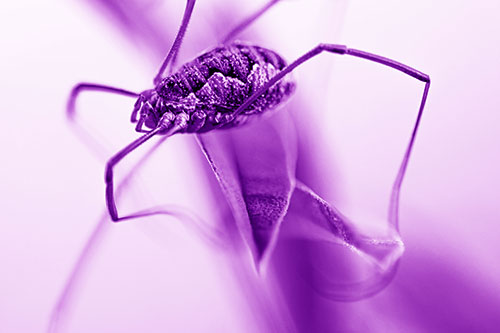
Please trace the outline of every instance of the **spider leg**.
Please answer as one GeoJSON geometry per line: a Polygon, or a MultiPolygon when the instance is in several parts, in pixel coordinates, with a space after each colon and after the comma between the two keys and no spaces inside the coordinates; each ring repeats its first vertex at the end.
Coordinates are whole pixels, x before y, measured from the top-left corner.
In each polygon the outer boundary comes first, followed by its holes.
{"type": "Polygon", "coordinates": [[[73,87],[67,102],[66,110],[66,114],[69,119],[73,120],[75,115],[75,108],[76,100],[80,93],[84,91],[97,91],[117,94],[130,97],[139,97],[140,94],[133,92],[120,88],[104,85],[91,83],[81,82],[73,87]]]}
{"type": "Polygon", "coordinates": [[[109,213],[113,221],[116,222],[120,220],[118,216],[115,200],[114,193],[113,170],[114,166],[119,162],[127,155],[161,131],[163,127],[159,126],[158,127],[138,138],[121,150],[116,154],[107,162],[106,167],[105,175],[106,189],[106,201],[109,213]]]}
{"type": "Polygon", "coordinates": [[[82,92],[87,91],[93,91],[111,93],[131,97],[140,97],[140,94],[127,90],[115,87],[93,83],[81,82],[73,87],[67,101],[66,108],[66,115],[70,123],[73,127],[73,131],[86,146],[97,156],[101,158],[108,155],[99,141],[95,139],[93,135],[88,132],[82,124],[76,122],[77,117],[75,117],[76,113],[76,101],[82,92]]]}
{"type": "Polygon", "coordinates": [[[234,111],[234,116],[238,115],[248,107],[271,87],[297,67],[307,61],[325,51],[336,54],[342,55],[346,54],[362,58],[382,64],[398,70],[407,74],[421,81],[426,82],[426,87],[421,105],[422,110],[427,96],[428,86],[430,84],[430,80],[429,76],[408,66],[387,58],[366,52],[353,49],[350,49],[343,45],[329,44],[320,44],[296,60],[286,67],[266,83],[254,93],[234,111]]]}
{"type": "Polygon", "coordinates": [[[166,57],[161,65],[159,70],[153,81],[154,85],[158,85],[162,79],[168,65],[171,64],[171,68],[175,62],[177,54],[181,45],[184,36],[191,17],[192,13],[196,0],[187,0],[186,7],[184,12],[183,17],[179,30],[173,43],[166,57]]]}
{"type": "Polygon", "coordinates": [[[236,116],[242,112],[276,83],[297,67],[307,61],[325,51],[331,53],[343,55],[350,55],[379,63],[402,72],[425,83],[424,89],[416,121],[408,145],[393,186],[389,210],[389,222],[398,230],[398,211],[399,195],[400,189],[408,163],[417,132],[423,112],[430,86],[430,77],[427,75],[411,67],[391,59],[363,51],[349,48],[343,45],[329,44],[320,44],[297,59],[281,71],[254,93],[241,105],[235,110],[233,115],[236,116]]]}
{"type": "Polygon", "coordinates": [[[232,41],[236,35],[237,35],[251,24],[267,11],[274,5],[281,0],[271,0],[255,12],[250,15],[231,30],[222,41],[221,44],[226,44],[232,41]]]}
{"type": "Polygon", "coordinates": [[[123,220],[146,216],[157,214],[164,214],[164,212],[156,210],[149,210],[143,211],[122,217],[118,217],[114,193],[113,169],[123,158],[157,134],[165,135],[167,137],[185,129],[188,125],[188,116],[184,114],[180,114],[176,116],[175,120],[165,117],[161,119],[157,127],[132,142],[109,159],[106,165],[105,173],[106,193],[106,202],[109,213],[113,221],[116,222],[123,220]]]}

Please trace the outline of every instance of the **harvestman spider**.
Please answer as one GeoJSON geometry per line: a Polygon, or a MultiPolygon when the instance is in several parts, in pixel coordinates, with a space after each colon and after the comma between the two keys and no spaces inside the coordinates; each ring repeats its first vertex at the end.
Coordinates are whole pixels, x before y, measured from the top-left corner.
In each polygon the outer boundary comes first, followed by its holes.
{"type": "MultiPolygon", "coordinates": [[[[280,0],[273,0],[242,22],[227,35],[220,46],[183,65],[176,73],[171,74],[196,1],[188,0],[182,21],[176,37],[153,82],[155,87],[140,94],[123,89],[94,83],[80,83],[73,88],[68,102],[67,113],[69,118],[73,120],[76,98],[84,90],[107,92],[137,98],[131,118],[131,122],[137,122],[136,132],[146,133],[118,152],[107,162],[105,174],[106,190],[106,202],[111,219],[115,222],[138,217],[165,213],[154,209],[145,210],[126,216],[119,216],[114,198],[113,169],[124,157],[154,136],[161,135],[167,137],[176,133],[200,133],[220,128],[234,127],[244,122],[249,118],[273,108],[285,101],[293,92],[294,84],[286,75],[305,62],[325,51],[333,54],[353,56],[382,64],[402,72],[425,83],[424,89],[415,126],[394,186],[392,202],[397,201],[399,190],[423,111],[430,85],[429,76],[406,65],[385,57],[335,44],[320,44],[309,51],[287,66],[283,59],[275,52],[256,46],[239,43],[231,43],[235,36],[263,14],[280,0]],[[145,126],[151,129],[146,131],[145,126]]],[[[391,205],[393,209],[397,209],[397,205],[391,205]]]]}
{"type": "MultiPolygon", "coordinates": [[[[114,222],[145,216],[160,214],[177,215],[173,213],[157,209],[148,209],[127,216],[119,217],[114,198],[113,175],[113,167],[131,152],[154,136],[164,135],[155,147],[163,142],[168,136],[181,132],[201,133],[214,129],[236,126],[255,115],[279,105],[293,92],[294,83],[286,76],[300,65],[324,51],[335,54],[355,56],[379,63],[407,74],[425,83],[424,89],[417,117],[410,140],[393,186],[389,216],[397,217],[399,191],[408,162],[426,101],[430,85],[429,76],[403,64],[387,58],[341,45],[327,44],[320,44],[287,66],[281,57],[273,51],[254,46],[236,43],[230,43],[234,37],[262,15],[280,0],[271,0],[264,6],[235,27],[222,41],[222,45],[182,66],[178,72],[171,75],[173,67],[194,7],[195,0],[187,0],[182,22],[176,37],[153,82],[156,88],[138,93],[119,88],[94,83],[80,83],[73,88],[69,98],[66,111],[70,120],[74,120],[76,98],[83,91],[100,91],[138,98],[132,113],[131,122],[137,122],[136,131],[146,133],[131,143],[112,157],[107,163],[105,175],[106,187],[106,201],[109,213],[114,222]],[[211,88],[223,88],[204,95],[199,93],[207,85],[211,88]],[[143,126],[148,127],[152,130],[144,130],[143,126]],[[184,72],[190,67],[191,72],[184,72]],[[200,88],[197,92],[194,88],[200,88]]],[[[58,319],[64,308],[79,267],[81,266],[93,241],[100,229],[101,223],[85,247],[53,311],[49,325],[49,331],[56,331],[58,319]]],[[[397,230],[397,219],[390,218],[391,222],[397,230]]],[[[148,157],[148,152],[141,161],[148,157]]],[[[298,183],[298,187],[304,186],[298,183]]]]}

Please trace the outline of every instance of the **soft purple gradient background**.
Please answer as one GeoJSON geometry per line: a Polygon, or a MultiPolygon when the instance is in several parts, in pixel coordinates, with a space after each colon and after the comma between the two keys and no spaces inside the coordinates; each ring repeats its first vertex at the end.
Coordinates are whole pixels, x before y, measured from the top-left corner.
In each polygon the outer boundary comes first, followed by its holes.
{"type": "MultiPolygon", "coordinates": [[[[319,319],[341,329],[381,331],[451,331],[498,327],[499,269],[497,261],[500,214],[498,189],[500,185],[500,120],[496,82],[500,75],[499,4],[491,0],[475,3],[448,1],[436,3],[429,1],[403,5],[396,1],[362,2],[328,2],[329,10],[314,10],[310,2],[296,0],[273,10],[255,25],[255,30],[290,61],[320,41],[341,43],[395,58],[430,74],[433,82],[425,114],[401,196],[401,231],[407,247],[394,283],[373,299],[354,304],[326,304],[321,309],[331,309],[331,317],[319,319]],[[304,26],[309,30],[302,37],[297,35],[304,26]]],[[[75,258],[103,208],[103,159],[135,136],[127,121],[132,104],[128,98],[86,94],[79,105],[86,123],[98,132],[108,151],[95,159],[67,126],[62,112],[70,86],[82,79],[140,90],[149,87],[157,66],[139,45],[134,49],[104,19],[82,3],[20,1],[2,3],[0,12],[2,51],[0,90],[4,97],[2,143],[0,263],[0,326],[3,331],[33,332],[43,330],[60,289],[75,258]]],[[[259,331],[266,304],[258,307],[244,295],[241,279],[249,274],[233,271],[251,264],[245,261],[235,268],[225,252],[213,250],[175,219],[114,226],[108,230],[78,292],[70,323],[71,332],[101,330],[137,331],[162,327],[187,331],[259,331]]],[[[385,157],[398,162],[418,106],[421,84],[385,68],[357,60],[324,56],[295,73],[301,89],[298,99],[316,113],[309,126],[318,128],[318,136],[303,144],[320,153],[330,151],[318,173],[326,178],[317,190],[352,214],[358,214],[353,203],[370,207],[374,193],[395,176],[395,167],[385,157]]],[[[182,137],[171,139],[135,179],[132,192],[126,200],[137,200],[138,208],[153,203],[175,203],[198,210],[209,221],[216,221],[207,181],[194,162],[198,155],[192,138],[182,137]]],[[[197,47],[197,37],[224,7],[224,1],[210,2],[198,4],[181,58],[191,57],[210,44],[197,47]]],[[[184,2],[159,6],[159,10],[170,10],[166,28],[175,31],[184,2]]],[[[243,14],[255,7],[245,1],[238,11],[243,14]]],[[[246,284],[258,289],[256,280],[246,284]]]]}

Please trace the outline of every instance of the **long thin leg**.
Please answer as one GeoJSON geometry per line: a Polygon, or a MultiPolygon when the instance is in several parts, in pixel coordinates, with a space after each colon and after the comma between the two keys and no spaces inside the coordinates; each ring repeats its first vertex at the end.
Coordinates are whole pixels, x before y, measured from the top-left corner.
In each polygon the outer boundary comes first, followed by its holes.
{"type": "Polygon", "coordinates": [[[365,59],[376,62],[395,69],[404,73],[425,83],[425,87],[423,93],[415,125],[406,151],[393,186],[389,211],[389,222],[398,230],[398,216],[399,194],[401,186],[408,163],[417,132],[423,112],[430,87],[430,77],[426,74],[396,61],[377,55],[363,51],[349,48],[343,45],[327,44],[320,44],[293,62],[270,80],[251,96],[240,106],[235,110],[234,115],[235,116],[242,112],[277,82],[300,65],[324,51],[336,54],[345,54],[365,59]]]}
{"type": "Polygon", "coordinates": [[[187,0],[187,2],[182,21],[178,32],[173,44],[172,45],[157,74],[153,82],[155,86],[162,80],[165,71],[169,63],[175,63],[175,60],[180,47],[188,25],[190,20],[191,15],[196,1],[194,0],[187,0]]]}
{"type": "Polygon", "coordinates": [[[120,220],[118,216],[117,211],[114,195],[113,169],[116,164],[121,161],[124,157],[144,143],[157,134],[163,129],[160,125],[151,131],[135,140],[117,153],[107,162],[106,167],[105,173],[106,191],[106,201],[109,212],[113,221],[116,222],[120,220]]]}
{"type": "Polygon", "coordinates": [[[411,137],[397,175],[393,185],[390,204],[389,209],[389,221],[391,225],[395,227],[395,229],[399,231],[398,220],[399,214],[398,214],[400,190],[404,177],[410,157],[411,153],[420,123],[430,86],[430,80],[426,82],[426,83],[415,125],[414,126],[411,137]]]}
{"type": "Polygon", "coordinates": [[[131,91],[120,88],[104,85],[92,83],[81,82],[73,87],[67,102],[66,112],[68,119],[73,119],[75,114],[75,106],[76,100],[80,93],[84,91],[97,91],[117,94],[130,97],[139,97],[139,94],[131,91]]]}
{"type": "Polygon", "coordinates": [[[233,40],[236,35],[237,35],[251,24],[261,16],[267,11],[274,5],[280,1],[281,0],[270,0],[268,3],[245,19],[231,30],[222,41],[222,44],[226,44],[233,40]]]}
{"type": "Polygon", "coordinates": [[[157,127],[144,135],[135,140],[117,153],[111,158],[109,160],[106,165],[105,175],[106,189],[106,202],[111,217],[114,222],[117,222],[123,220],[163,213],[155,210],[143,211],[123,217],[119,217],[118,214],[114,197],[113,174],[113,168],[118,163],[126,156],[154,136],[160,133],[166,137],[186,128],[188,125],[187,120],[187,116],[178,115],[174,120],[161,119],[157,127]]]}
{"type": "MultiPolygon", "coordinates": [[[[350,49],[343,45],[327,44],[320,44],[293,62],[281,71],[254,93],[241,105],[235,110],[234,115],[235,116],[239,114],[248,107],[271,87],[285,76],[291,72],[297,67],[307,61],[324,51],[330,52],[331,53],[344,55],[345,54],[354,56],[380,63],[403,72],[423,82],[430,83],[430,79],[429,76],[408,66],[387,58],[366,52],[354,49],[350,49]]],[[[425,104],[425,98],[422,103],[425,104]]]]}
{"type": "Polygon", "coordinates": [[[88,91],[93,91],[111,93],[129,97],[138,97],[140,94],[127,90],[115,87],[93,83],[82,82],[74,86],[68,98],[66,108],[66,115],[72,126],[73,124],[73,130],[83,143],[97,156],[101,158],[109,155],[99,141],[95,140],[94,136],[89,133],[82,124],[75,122],[76,118],[76,114],[75,110],[76,100],[79,96],[81,92],[88,91]]]}

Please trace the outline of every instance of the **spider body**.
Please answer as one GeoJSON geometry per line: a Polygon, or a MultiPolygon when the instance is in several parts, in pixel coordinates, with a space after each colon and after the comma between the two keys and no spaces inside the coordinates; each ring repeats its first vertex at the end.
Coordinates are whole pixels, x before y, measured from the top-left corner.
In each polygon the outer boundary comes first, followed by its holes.
{"type": "Polygon", "coordinates": [[[245,123],[250,117],[275,108],[287,100],[294,90],[295,84],[288,75],[286,76],[238,114],[234,113],[248,98],[278,73],[287,66],[283,58],[275,52],[258,46],[237,42],[214,48],[182,66],[174,73],[161,80],[154,89],[147,90],[140,95],[132,115],[132,121],[139,121],[136,130],[142,132],[142,125],[152,129],[156,128],[162,120],[171,122],[181,115],[187,123],[180,132],[195,132],[200,133],[209,131],[213,129],[234,127],[245,123]],[[136,119],[139,112],[140,118],[136,119]]]}

